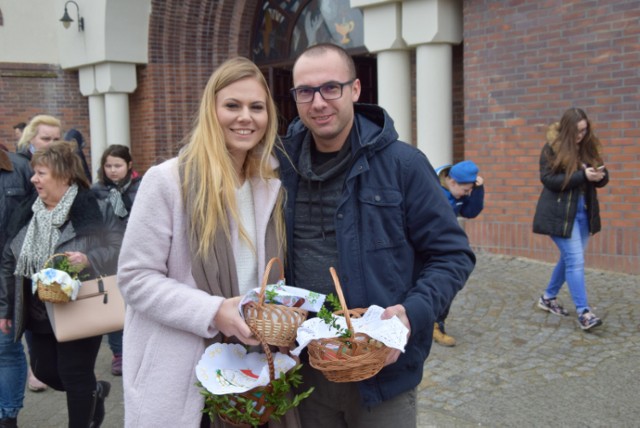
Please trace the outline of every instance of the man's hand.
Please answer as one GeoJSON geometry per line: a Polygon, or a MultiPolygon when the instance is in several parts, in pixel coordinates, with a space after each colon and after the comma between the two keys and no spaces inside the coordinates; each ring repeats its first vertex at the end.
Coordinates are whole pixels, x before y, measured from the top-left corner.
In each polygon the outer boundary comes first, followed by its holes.
{"type": "MultiPolygon", "coordinates": [[[[396,315],[404,325],[408,328],[407,339],[410,337],[411,332],[411,328],[410,323],[405,310],[404,306],[400,305],[394,305],[385,309],[381,317],[382,320],[389,319],[396,315]]],[[[401,354],[400,350],[392,348],[390,353],[388,354],[385,362],[385,366],[395,363],[401,354]]]]}
{"type": "Polygon", "coordinates": [[[261,344],[253,335],[249,327],[241,316],[238,310],[238,306],[243,296],[239,296],[233,298],[225,299],[218,310],[218,311],[214,318],[215,327],[223,334],[228,337],[234,336],[241,342],[245,344],[254,346],[261,344]]]}

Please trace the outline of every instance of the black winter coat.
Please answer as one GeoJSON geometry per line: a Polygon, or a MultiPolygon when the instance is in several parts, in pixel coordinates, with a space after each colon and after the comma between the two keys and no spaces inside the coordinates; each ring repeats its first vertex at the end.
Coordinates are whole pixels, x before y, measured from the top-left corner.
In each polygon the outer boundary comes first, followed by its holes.
{"type": "Polygon", "coordinates": [[[609,173],[605,168],[605,176],[600,182],[592,182],[587,180],[584,170],[579,170],[572,174],[567,186],[563,188],[565,173],[552,173],[551,166],[554,153],[551,145],[547,143],[543,148],[540,157],[540,179],[544,187],[538,201],[533,222],[533,233],[556,236],[566,238],[570,238],[577,210],[578,199],[582,188],[585,193],[585,200],[589,221],[589,232],[593,235],[601,230],[601,223],[596,188],[604,187],[609,181],[609,173]]]}
{"type": "Polygon", "coordinates": [[[14,235],[18,232],[9,230],[9,221],[11,216],[23,201],[31,198],[35,194],[35,190],[30,180],[33,173],[27,160],[23,157],[12,153],[0,152],[0,254],[2,249],[7,241],[8,236],[14,235]]]}
{"type": "MultiPolygon", "coordinates": [[[[122,200],[126,209],[130,214],[141,180],[141,176],[131,178],[131,184],[127,190],[122,195],[122,200]]],[[[100,200],[108,201],[110,189],[116,186],[110,181],[106,183],[100,182],[93,184],[92,190],[100,200]]],[[[125,224],[128,217],[121,219],[125,221],[125,224]]]]}
{"type": "MultiPolygon", "coordinates": [[[[117,262],[122,237],[118,230],[117,221],[111,214],[106,219],[96,197],[90,190],[80,189],[72,204],[67,220],[60,228],[61,234],[54,252],[77,251],[83,252],[90,261],[90,266],[80,273],[84,280],[106,274],[112,274],[113,267],[117,262]]],[[[27,227],[33,216],[32,206],[37,195],[21,204],[11,219],[10,230],[17,231],[9,240],[2,255],[2,262],[0,268],[0,318],[13,319],[15,331],[15,341],[19,340],[28,322],[29,307],[43,305],[31,291],[31,278],[14,276],[17,260],[23,245],[27,227]]],[[[48,319],[30,320],[36,323],[36,330],[50,330],[48,319]]]]}

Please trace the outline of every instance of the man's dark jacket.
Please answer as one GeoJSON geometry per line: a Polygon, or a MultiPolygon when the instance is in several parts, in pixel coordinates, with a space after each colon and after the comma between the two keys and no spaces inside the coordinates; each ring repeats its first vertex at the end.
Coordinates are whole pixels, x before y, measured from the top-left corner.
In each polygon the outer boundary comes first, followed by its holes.
{"type": "MultiPolygon", "coordinates": [[[[352,158],[333,220],[336,228],[338,263],[336,267],[349,308],[365,308],[375,304],[384,308],[398,304],[405,307],[411,326],[411,336],[405,350],[396,363],[386,367],[374,377],[359,383],[363,404],[370,406],[390,399],[417,386],[422,378],[423,366],[431,347],[433,327],[437,315],[449,305],[458,291],[463,287],[475,264],[475,258],[467,239],[442,192],[434,170],[422,152],[399,140],[392,121],[383,109],[373,105],[355,104],[354,130],[359,135],[346,141],[353,141],[352,158]]],[[[304,288],[306,284],[296,284],[292,262],[294,212],[299,177],[294,165],[298,165],[301,143],[308,131],[298,117],[292,123],[283,142],[287,156],[280,155],[281,180],[287,192],[285,211],[288,251],[287,283],[304,288]]]]}

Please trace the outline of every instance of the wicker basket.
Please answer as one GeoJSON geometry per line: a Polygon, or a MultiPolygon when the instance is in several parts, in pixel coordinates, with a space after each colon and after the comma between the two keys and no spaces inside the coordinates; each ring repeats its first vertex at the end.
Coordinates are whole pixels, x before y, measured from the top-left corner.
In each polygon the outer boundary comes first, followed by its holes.
{"type": "MultiPolygon", "coordinates": [[[[49,285],[45,284],[38,280],[37,285],[37,291],[39,299],[44,302],[59,303],[65,303],[69,302],[70,298],[62,289],[60,283],[54,282],[49,285]]],[[[47,268],[52,261],[56,257],[61,256],[66,257],[65,253],[56,253],[49,257],[42,268],[47,268]]]]}
{"type": "MultiPolygon", "coordinates": [[[[272,384],[270,383],[265,386],[258,387],[242,393],[229,394],[232,396],[239,397],[250,400],[254,402],[253,409],[253,416],[259,419],[259,425],[267,423],[275,408],[268,405],[266,402],[267,395],[272,391],[272,384]]],[[[252,328],[252,332],[259,340],[266,356],[268,367],[270,380],[275,380],[275,372],[273,356],[268,345],[261,336],[259,332],[252,328]]],[[[221,412],[222,409],[216,409],[219,418],[228,424],[238,427],[249,427],[249,425],[235,421],[229,418],[221,412]]],[[[237,400],[235,400],[235,408],[241,411],[245,411],[245,407],[237,400]]]]}
{"type": "Polygon", "coordinates": [[[329,381],[336,382],[355,382],[370,378],[377,374],[383,367],[387,356],[390,350],[387,346],[363,333],[354,333],[351,321],[352,317],[359,318],[367,309],[347,309],[341,287],[335,269],[331,266],[330,271],[335,284],[336,290],[343,310],[334,313],[338,315],[344,315],[348,328],[351,333],[350,337],[340,338],[336,337],[332,338],[317,339],[310,342],[308,346],[309,362],[312,367],[322,372],[329,381]]]}
{"type": "Polygon", "coordinates": [[[280,268],[280,279],[284,280],[284,269],[281,261],[277,258],[272,258],[267,265],[265,271],[261,285],[258,302],[249,302],[243,306],[243,311],[246,323],[253,329],[258,331],[264,339],[268,345],[285,347],[294,345],[298,328],[306,319],[308,315],[308,311],[295,307],[290,307],[283,305],[265,303],[265,295],[270,272],[273,264],[278,263],[280,268]]]}

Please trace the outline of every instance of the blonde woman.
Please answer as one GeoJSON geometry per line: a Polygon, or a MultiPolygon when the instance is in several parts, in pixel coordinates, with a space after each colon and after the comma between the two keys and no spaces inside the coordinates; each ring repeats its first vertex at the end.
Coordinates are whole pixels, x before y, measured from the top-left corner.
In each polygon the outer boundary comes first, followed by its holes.
{"type": "MultiPolygon", "coordinates": [[[[258,343],[237,311],[240,296],[257,285],[269,258],[281,254],[283,246],[283,224],[280,203],[280,185],[272,153],[277,135],[277,113],[264,77],[252,62],[243,58],[235,58],[225,62],[214,72],[205,88],[196,123],[178,157],[151,168],[144,176],[130,216],[119,260],[119,281],[127,306],[124,340],[123,378],[125,406],[125,427],[155,427],[159,426],[192,427],[209,426],[208,417],[202,415],[203,399],[196,386],[195,367],[207,343],[227,337],[252,346],[258,343]]],[[[284,423],[288,426],[296,426],[295,414],[284,423]]],[[[218,420],[214,426],[223,426],[218,420]]]]}
{"type": "Polygon", "coordinates": [[[30,160],[34,152],[44,148],[53,142],[61,140],[61,123],[59,119],[49,115],[37,115],[31,119],[29,123],[25,128],[17,145],[17,152],[30,160]]]}

